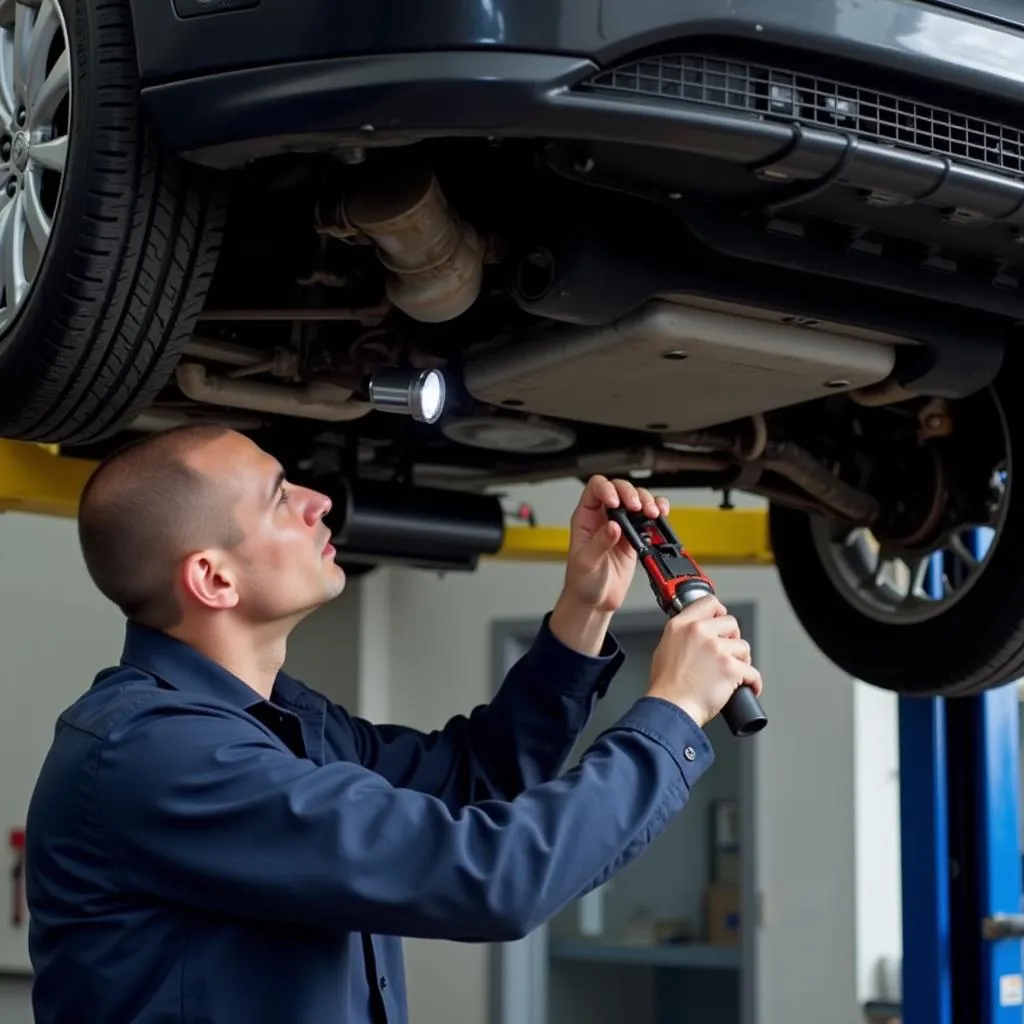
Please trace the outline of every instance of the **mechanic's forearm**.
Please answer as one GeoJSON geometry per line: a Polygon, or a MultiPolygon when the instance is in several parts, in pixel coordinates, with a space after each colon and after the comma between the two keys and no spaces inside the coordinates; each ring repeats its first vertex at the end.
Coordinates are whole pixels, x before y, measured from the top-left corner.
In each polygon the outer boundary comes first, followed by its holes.
{"type": "MultiPolygon", "coordinates": [[[[474,941],[508,941],[523,937],[637,858],[688,803],[692,787],[714,760],[704,733],[673,705],[646,697],[594,742],[571,772],[524,793],[508,805],[488,803],[469,809],[451,838],[459,857],[468,858],[456,875],[474,881],[454,898],[445,885],[441,894],[421,891],[419,936],[474,941]]],[[[434,863],[440,877],[445,876],[444,851],[434,863]]]]}
{"type": "Polygon", "coordinates": [[[597,698],[621,663],[621,652],[607,631],[607,615],[594,614],[563,598],[548,617],[547,628],[541,630],[528,651],[512,666],[495,698],[470,716],[467,733],[476,780],[474,790],[482,799],[489,795],[511,800],[522,790],[556,777],[590,718],[597,698]]]}
{"type": "MultiPolygon", "coordinates": [[[[376,726],[334,708],[334,715],[357,734],[361,762],[397,786],[431,794],[454,811],[474,802],[490,799],[511,800],[524,790],[557,776],[588,721],[596,701],[622,662],[622,652],[601,622],[591,625],[588,616],[563,603],[559,617],[585,632],[589,627],[605,635],[596,657],[583,654],[552,632],[550,614],[527,651],[511,666],[493,700],[477,707],[468,715],[453,716],[441,730],[425,733],[399,726],[376,726]]],[[[561,634],[571,640],[572,631],[560,629],[561,634]]]]}
{"type": "Polygon", "coordinates": [[[554,636],[567,647],[589,657],[596,657],[601,651],[608,633],[613,613],[601,611],[583,603],[563,592],[556,603],[549,620],[549,627],[554,636]]]}

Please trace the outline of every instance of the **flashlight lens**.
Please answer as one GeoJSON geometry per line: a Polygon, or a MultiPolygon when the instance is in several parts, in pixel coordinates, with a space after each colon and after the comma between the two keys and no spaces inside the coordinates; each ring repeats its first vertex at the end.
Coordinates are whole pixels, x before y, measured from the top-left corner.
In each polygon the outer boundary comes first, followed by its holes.
{"type": "Polygon", "coordinates": [[[439,416],[442,410],[444,399],[444,390],[442,376],[435,370],[431,370],[425,376],[420,387],[418,398],[420,416],[426,423],[433,423],[439,416]]]}
{"type": "Polygon", "coordinates": [[[367,384],[369,402],[374,409],[384,412],[407,415],[418,421],[433,423],[440,417],[445,403],[446,389],[443,374],[437,369],[423,370],[389,367],[373,373],[367,384]]]}

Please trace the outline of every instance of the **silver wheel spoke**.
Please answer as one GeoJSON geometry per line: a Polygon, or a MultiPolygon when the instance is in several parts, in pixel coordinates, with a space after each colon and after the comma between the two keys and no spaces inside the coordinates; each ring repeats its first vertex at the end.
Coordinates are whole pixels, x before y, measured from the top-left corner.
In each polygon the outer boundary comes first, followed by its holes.
{"type": "Polygon", "coordinates": [[[0,230],[0,274],[5,294],[5,303],[9,312],[19,306],[27,287],[24,262],[24,246],[26,229],[23,196],[19,193],[0,215],[4,218],[0,230]]]}
{"type": "Polygon", "coordinates": [[[60,56],[50,72],[45,78],[36,94],[30,101],[30,123],[33,130],[38,130],[42,125],[52,121],[61,102],[68,94],[70,83],[70,69],[68,53],[66,49],[60,56]]]}
{"type": "Polygon", "coordinates": [[[68,141],[67,136],[60,136],[44,142],[30,144],[30,160],[48,170],[63,173],[67,152],[68,141]]]}
{"type": "Polygon", "coordinates": [[[911,574],[912,581],[911,594],[918,598],[924,599],[928,598],[926,583],[931,561],[931,555],[914,557],[908,564],[911,574]]]}
{"type": "Polygon", "coordinates": [[[24,214],[29,234],[40,255],[44,252],[49,238],[51,227],[51,222],[44,210],[39,192],[39,174],[29,174],[27,186],[21,194],[23,200],[24,214]]]}
{"type": "Polygon", "coordinates": [[[31,110],[47,75],[47,62],[54,37],[61,27],[52,0],[42,0],[37,12],[29,41],[25,79],[25,96],[27,105],[31,110]]]}
{"type": "Polygon", "coordinates": [[[10,228],[12,209],[12,204],[8,201],[0,212],[0,294],[3,298],[4,304],[3,308],[0,312],[0,326],[6,329],[13,313],[13,309],[6,282],[6,262],[4,258],[12,242],[10,228]]]}
{"type": "Polygon", "coordinates": [[[13,89],[14,77],[14,51],[12,33],[16,15],[16,0],[0,0],[0,26],[7,30],[0,32],[0,128],[6,129],[13,121],[15,109],[17,105],[13,89]]]}
{"type": "Polygon", "coordinates": [[[980,563],[976,555],[967,546],[961,534],[956,534],[951,537],[949,546],[952,551],[962,560],[968,570],[973,571],[977,569],[980,563]]]}
{"type": "Polygon", "coordinates": [[[71,112],[70,52],[64,15],[57,0],[0,0],[0,209],[0,334],[10,329],[40,267],[48,245],[61,196],[68,155],[71,112]]]}
{"type": "Polygon", "coordinates": [[[25,3],[17,3],[15,9],[13,51],[13,90],[16,102],[24,103],[26,96],[26,84],[30,62],[32,25],[34,20],[34,12],[25,3]]]}

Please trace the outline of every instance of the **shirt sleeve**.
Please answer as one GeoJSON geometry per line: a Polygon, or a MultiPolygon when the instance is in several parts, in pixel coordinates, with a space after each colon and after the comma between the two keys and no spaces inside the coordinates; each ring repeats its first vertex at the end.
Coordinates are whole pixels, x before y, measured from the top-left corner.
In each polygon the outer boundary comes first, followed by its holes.
{"type": "Polygon", "coordinates": [[[230,711],[155,698],[140,703],[106,740],[97,758],[94,780],[98,808],[109,851],[129,892],[206,912],[294,926],[463,941],[509,941],[527,934],[578,896],[636,857],[684,806],[694,783],[714,760],[704,733],[675,705],[645,697],[587,750],[577,766],[558,778],[530,788],[510,801],[487,800],[454,812],[435,796],[400,788],[359,764],[342,762],[319,766],[291,754],[265,729],[230,711]]]}
{"type": "Polygon", "coordinates": [[[526,789],[554,778],[562,769],[569,754],[589,720],[595,705],[626,657],[617,641],[609,634],[598,657],[586,656],[564,645],[549,629],[550,612],[544,619],[532,645],[510,670],[493,700],[468,714],[453,717],[443,729],[427,733],[400,726],[377,726],[334,707],[334,719],[354,733],[361,763],[397,786],[435,795],[451,810],[486,799],[511,799],[526,789]]]}

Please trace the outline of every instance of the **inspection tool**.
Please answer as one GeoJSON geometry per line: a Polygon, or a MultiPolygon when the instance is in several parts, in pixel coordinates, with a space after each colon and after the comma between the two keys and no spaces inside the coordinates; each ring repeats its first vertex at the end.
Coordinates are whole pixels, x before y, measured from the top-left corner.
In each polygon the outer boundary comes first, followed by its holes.
{"type": "MultiPolygon", "coordinates": [[[[622,508],[608,509],[608,517],[618,523],[625,537],[637,552],[659,605],[668,616],[674,616],[696,601],[715,594],[714,585],[689,555],[663,515],[653,519],[639,512],[634,513],[622,508]]],[[[735,736],[748,736],[760,732],[767,723],[766,715],[756,696],[748,686],[744,685],[736,690],[722,711],[723,719],[735,736]]]]}

